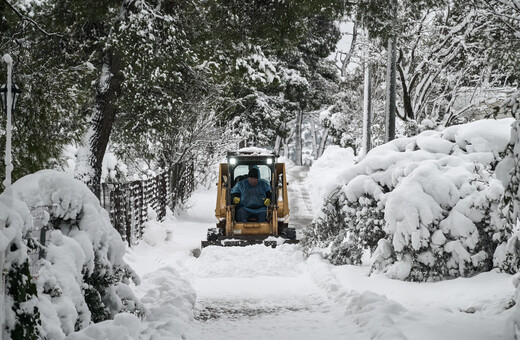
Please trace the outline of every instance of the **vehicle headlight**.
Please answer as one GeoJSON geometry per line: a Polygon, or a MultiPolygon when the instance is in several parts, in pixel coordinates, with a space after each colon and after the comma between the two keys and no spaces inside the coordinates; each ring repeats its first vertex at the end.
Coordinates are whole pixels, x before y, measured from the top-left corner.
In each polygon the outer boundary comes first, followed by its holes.
{"type": "Polygon", "coordinates": [[[229,158],[229,164],[234,165],[235,165],[237,160],[235,159],[237,158],[229,158]]]}
{"type": "Polygon", "coordinates": [[[266,164],[267,163],[269,165],[273,163],[273,159],[271,158],[267,158],[266,164]]]}

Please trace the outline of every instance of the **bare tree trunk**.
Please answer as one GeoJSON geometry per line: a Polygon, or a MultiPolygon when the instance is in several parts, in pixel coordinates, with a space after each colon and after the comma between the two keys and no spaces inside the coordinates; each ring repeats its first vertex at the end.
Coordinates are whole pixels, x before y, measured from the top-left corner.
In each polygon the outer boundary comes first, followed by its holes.
{"type": "Polygon", "coordinates": [[[368,59],[365,61],[364,86],[364,95],[363,118],[363,138],[361,156],[363,157],[370,151],[372,147],[371,140],[371,115],[372,115],[371,80],[372,74],[370,61],[368,59]]]}
{"type": "MultiPolygon", "coordinates": [[[[397,70],[400,76],[403,96],[404,114],[400,117],[404,120],[411,119],[416,119],[413,108],[410,93],[413,87],[408,88],[403,68],[400,64],[396,63],[397,70]]],[[[400,52],[400,60],[402,57],[402,52],[400,52]]]]}
{"type": "Polygon", "coordinates": [[[84,143],[78,152],[78,161],[76,166],[75,177],[85,182],[98,198],[100,197],[101,172],[103,157],[104,157],[117,111],[117,107],[114,103],[120,92],[120,88],[122,80],[121,69],[121,61],[119,57],[110,51],[105,54],[105,61],[96,88],[94,107],[92,109],[92,114],[91,125],[84,139],[84,143]]]}
{"type": "Polygon", "coordinates": [[[388,42],[387,76],[386,83],[386,105],[385,110],[386,123],[385,125],[386,129],[385,141],[388,142],[395,139],[395,119],[396,97],[396,43],[395,38],[390,38],[388,42]]]}
{"type": "Polygon", "coordinates": [[[275,155],[279,155],[280,150],[281,146],[281,141],[282,139],[278,134],[275,141],[274,149],[274,151],[273,149],[275,155]]]}
{"type": "Polygon", "coordinates": [[[301,109],[298,109],[296,117],[295,128],[295,164],[301,166],[302,164],[302,131],[303,113],[301,109]]]}
{"type": "Polygon", "coordinates": [[[350,62],[351,58],[354,53],[357,37],[357,29],[358,25],[356,21],[353,22],[352,34],[352,38],[349,50],[349,52],[344,52],[340,51],[336,52],[336,60],[340,62],[341,66],[336,66],[339,70],[342,78],[346,77],[347,73],[347,68],[350,62]]]}
{"type": "Polygon", "coordinates": [[[329,129],[330,128],[326,128],[323,133],[322,138],[321,136],[320,143],[318,149],[318,158],[322,156],[326,146],[326,142],[328,137],[329,129]]]}
{"type": "Polygon", "coordinates": [[[312,153],[315,160],[319,157],[318,156],[317,133],[314,120],[311,117],[310,122],[311,129],[312,145],[312,153]]]}
{"type": "Polygon", "coordinates": [[[287,158],[289,158],[289,152],[288,139],[286,138],[284,138],[283,142],[284,156],[287,158]]]}

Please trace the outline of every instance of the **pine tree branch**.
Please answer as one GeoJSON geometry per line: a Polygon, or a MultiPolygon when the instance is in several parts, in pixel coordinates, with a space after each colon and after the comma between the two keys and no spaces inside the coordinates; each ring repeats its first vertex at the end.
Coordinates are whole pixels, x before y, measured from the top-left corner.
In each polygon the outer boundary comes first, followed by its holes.
{"type": "Polygon", "coordinates": [[[12,9],[15,14],[19,16],[22,22],[27,21],[32,24],[40,31],[44,34],[48,36],[54,36],[63,37],[63,35],[56,33],[50,33],[46,31],[38,25],[38,23],[32,19],[24,15],[12,5],[9,1],[5,0],[3,0],[8,6],[8,7],[12,9]]]}

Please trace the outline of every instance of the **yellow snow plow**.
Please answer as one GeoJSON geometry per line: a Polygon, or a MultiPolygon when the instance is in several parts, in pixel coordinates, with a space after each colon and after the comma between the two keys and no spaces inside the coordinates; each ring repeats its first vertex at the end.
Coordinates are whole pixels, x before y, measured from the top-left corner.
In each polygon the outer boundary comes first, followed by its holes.
{"type": "Polygon", "coordinates": [[[298,243],[295,228],[288,228],[289,208],[285,164],[275,162],[275,156],[267,153],[239,151],[237,152],[228,152],[227,162],[219,164],[218,188],[215,215],[218,221],[216,227],[208,229],[207,240],[201,242],[202,248],[212,245],[221,246],[243,246],[255,244],[263,244],[274,247],[283,243],[298,243]],[[252,197],[252,192],[264,197],[252,197]],[[263,204],[258,205],[259,198],[263,204]],[[254,191],[250,187],[254,185],[254,191]]]}

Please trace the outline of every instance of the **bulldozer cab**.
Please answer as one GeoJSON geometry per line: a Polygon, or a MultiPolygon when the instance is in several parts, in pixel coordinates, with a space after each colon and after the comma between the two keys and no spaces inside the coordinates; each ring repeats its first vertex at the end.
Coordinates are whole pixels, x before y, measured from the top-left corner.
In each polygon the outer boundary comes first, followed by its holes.
{"type": "Polygon", "coordinates": [[[228,153],[226,163],[220,163],[217,187],[217,198],[215,214],[218,221],[216,227],[208,230],[207,241],[202,241],[202,247],[210,245],[244,245],[262,243],[273,246],[280,243],[297,243],[294,229],[288,227],[289,207],[288,203],[285,164],[276,162],[276,157],[272,154],[237,151],[228,153]],[[265,222],[260,222],[253,218],[240,223],[236,219],[236,206],[233,202],[231,192],[232,188],[243,180],[247,180],[248,173],[253,166],[259,169],[259,179],[267,182],[270,186],[271,204],[267,205],[265,222]],[[278,239],[272,240],[281,236],[282,240],[278,239]]]}
{"type": "MultiPolygon", "coordinates": [[[[232,179],[229,192],[232,193],[232,188],[242,181],[247,180],[249,172],[252,168],[258,169],[259,177],[258,181],[263,181],[269,185],[271,194],[270,197],[264,197],[269,199],[274,202],[276,194],[273,194],[274,191],[273,178],[274,169],[273,164],[248,164],[251,162],[244,162],[230,168],[230,178],[232,179]]],[[[249,221],[253,221],[254,218],[250,218],[249,221]]],[[[266,219],[271,217],[267,214],[266,219]]],[[[236,221],[236,214],[235,216],[234,216],[236,221]]]]}

